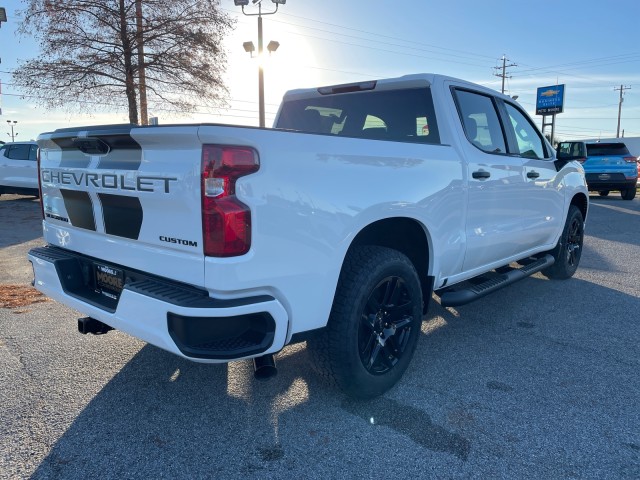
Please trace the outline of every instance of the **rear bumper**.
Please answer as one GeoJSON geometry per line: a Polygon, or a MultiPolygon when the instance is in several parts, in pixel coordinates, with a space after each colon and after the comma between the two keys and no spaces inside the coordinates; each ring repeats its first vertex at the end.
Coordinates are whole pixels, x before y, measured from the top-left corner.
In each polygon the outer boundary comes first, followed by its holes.
{"type": "Polygon", "coordinates": [[[616,190],[631,188],[635,188],[638,179],[635,177],[627,178],[623,173],[587,173],[586,178],[589,191],[616,190]]]}
{"type": "Polygon", "coordinates": [[[112,327],[182,357],[200,362],[217,363],[275,353],[284,347],[288,330],[288,315],[280,302],[271,296],[264,295],[228,300],[212,299],[206,291],[114,265],[125,270],[124,288],[117,299],[109,298],[95,288],[92,272],[93,259],[57,248],[45,247],[30,250],[29,255],[34,271],[34,286],[48,296],[112,327]]]}

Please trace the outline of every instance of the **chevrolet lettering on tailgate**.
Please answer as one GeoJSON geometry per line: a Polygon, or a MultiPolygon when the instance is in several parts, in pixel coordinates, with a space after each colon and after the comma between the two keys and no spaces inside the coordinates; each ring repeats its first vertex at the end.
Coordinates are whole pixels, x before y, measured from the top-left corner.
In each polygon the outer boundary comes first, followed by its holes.
{"type": "Polygon", "coordinates": [[[129,174],[121,174],[73,172],[58,170],[48,170],[42,169],[41,174],[42,182],[56,186],[76,186],[91,187],[99,189],[147,192],[155,192],[157,188],[166,193],[170,193],[170,183],[179,180],[175,177],[143,176],[142,175],[131,178],[129,174]]]}

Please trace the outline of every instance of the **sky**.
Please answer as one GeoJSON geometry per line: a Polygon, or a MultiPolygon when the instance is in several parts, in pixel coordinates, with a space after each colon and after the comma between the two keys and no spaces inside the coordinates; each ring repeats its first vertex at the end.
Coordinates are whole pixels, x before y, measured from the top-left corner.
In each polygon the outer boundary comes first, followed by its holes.
{"type": "MultiPolygon", "coordinates": [[[[574,0],[536,1],[510,0],[422,0],[411,2],[394,2],[379,0],[288,0],[275,14],[263,16],[264,44],[272,40],[280,42],[280,48],[264,60],[266,123],[270,127],[285,90],[394,77],[414,73],[441,73],[500,90],[502,57],[507,57],[506,94],[515,95],[540,128],[543,117],[535,115],[536,88],[565,84],[565,110],[556,116],[555,135],[563,140],[616,137],[620,88],[624,88],[621,121],[621,134],[640,137],[640,43],[637,39],[640,4],[639,0],[619,0],[615,2],[574,0]]],[[[39,51],[33,39],[16,35],[24,5],[18,0],[0,0],[0,7],[6,8],[8,21],[0,27],[0,80],[2,84],[0,138],[5,141],[11,140],[7,119],[14,122],[15,141],[34,139],[41,133],[65,127],[129,122],[125,106],[119,111],[97,110],[91,104],[74,113],[46,110],[31,98],[24,98],[12,84],[11,73],[20,61],[35,57],[39,51]]],[[[223,123],[258,126],[258,59],[244,52],[242,42],[251,41],[257,45],[257,17],[244,16],[233,0],[221,0],[220,7],[235,20],[235,28],[224,40],[228,61],[225,78],[228,89],[228,108],[202,110],[193,114],[177,116],[160,109],[150,112],[161,123],[223,123]]],[[[269,0],[263,0],[263,12],[275,10],[275,5],[269,0]]],[[[245,7],[246,13],[256,13],[257,8],[245,7]]]]}

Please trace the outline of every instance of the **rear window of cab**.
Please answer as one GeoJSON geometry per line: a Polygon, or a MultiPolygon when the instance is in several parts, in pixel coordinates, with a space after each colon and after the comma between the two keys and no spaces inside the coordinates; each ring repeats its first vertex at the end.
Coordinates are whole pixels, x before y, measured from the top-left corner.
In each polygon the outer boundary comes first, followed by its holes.
{"type": "Polygon", "coordinates": [[[430,88],[410,89],[354,92],[333,94],[305,99],[285,101],[275,128],[311,133],[351,137],[418,143],[439,144],[440,140],[430,88]]]}
{"type": "Polygon", "coordinates": [[[624,143],[600,143],[596,144],[586,144],[587,152],[587,156],[604,156],[608,155],[613,156],[629,156],[630,152],[624,143]]]}

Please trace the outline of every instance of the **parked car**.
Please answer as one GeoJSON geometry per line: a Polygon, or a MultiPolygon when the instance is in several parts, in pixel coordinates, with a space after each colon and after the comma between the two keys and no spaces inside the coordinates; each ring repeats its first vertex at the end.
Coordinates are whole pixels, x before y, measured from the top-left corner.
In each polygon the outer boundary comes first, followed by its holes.
{"type": "Polygon", "coordinates": [[[620,142],[598,143],[590,143],[582,141],[572,141],[568,142],[561,142],[558,146],[557,155],[558,159],[577,160],[582,163],[585,171],[589,191],[598,191],[601,196],[607,196],[611,190],[619,190],[624,200],[632,200],[636,195],[636,188],[640,170],[637,157],[632,155],[624,143],[620,142]]]}
{"type": "Polygon", "coordinates": [[[37,155],[38,145],[34,140],[29,142],[16,142],[0,145],[0,194],[13,194],[32,195],[39,196],[37,160],[37,155]]]}

